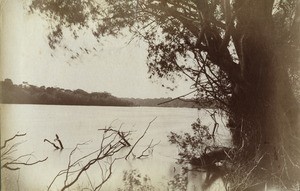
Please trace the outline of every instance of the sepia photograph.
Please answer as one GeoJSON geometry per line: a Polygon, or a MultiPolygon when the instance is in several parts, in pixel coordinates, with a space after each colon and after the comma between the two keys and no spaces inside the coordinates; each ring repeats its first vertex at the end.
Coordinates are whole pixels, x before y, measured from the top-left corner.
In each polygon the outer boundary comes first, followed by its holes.
{"type": "Polygon", "coordinates": [[[296,191],[300,191],[300,0],[0,0],[0,101],[1,191],[296,191]]]}

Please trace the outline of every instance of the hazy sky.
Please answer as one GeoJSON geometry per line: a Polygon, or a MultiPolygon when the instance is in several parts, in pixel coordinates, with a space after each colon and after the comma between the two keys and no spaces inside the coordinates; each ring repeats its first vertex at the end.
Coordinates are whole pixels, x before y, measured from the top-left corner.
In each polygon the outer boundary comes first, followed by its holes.
{"type": "Polygon", "coordinates": [[[103,39],[101,43],[96,43],[95,39],[88,33],[83,33],[82,39],[74,40],[66,38],[63,43],[75,50],[80,51],[79,46],[95,47],[97,50],[89,54],[80,53],[79,58],[74,60],[70,58],[72,52],[65,51],[61,48],[55,50],[51,50],[48,45],[47,38],[47,25],[41,18],[35,15],[29,15],[24,11],[20,0],[8,0],[2,10],[1,47],[1,80],[8,78],[12,79],[15,84],[19,84],[24,81],[34,85],[43,86],[59,87],[72,90],[80,88],[89,92],[106,91],[120,97],[139,97],[143,98],[166,97],[176,97],[189,92],[189,84],[182,80],[177,82],[178,88],[173,92],[161,86],[161,82],[148,79],[146,60],[147,53],[146,50],[147,45],[142,42],[136,42],[126,45],[127,37],[120,39],[109,38],[103,39]]]}

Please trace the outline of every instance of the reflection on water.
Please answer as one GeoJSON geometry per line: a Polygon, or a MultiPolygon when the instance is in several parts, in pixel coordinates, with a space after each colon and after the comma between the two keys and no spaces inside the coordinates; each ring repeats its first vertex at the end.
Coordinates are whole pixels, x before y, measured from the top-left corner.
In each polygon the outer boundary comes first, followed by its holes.
{"type": "MultiPolygon", "coordinates": [[[[123,107],[106,107],[62,106],[26,105],[1,105],[1,146],[5,140],[18,132],[27,134],[21,141],[26,141],[19,145],[13,155],[18,156],[25,154],[33,153],[34,157],[30,160],[37,160],[48,157],[48,160],[41,164],[23,167],[18,171],[13,171],[1,170],[1,184],[3,189],[10,190],[46,190],[48,186],[59,171],[66,168],[70,153],[77,144],[89,141],[88,144],[82,146],[77,152],[78,156],[82,156],[97,149],[101,140],[101,132],[97,130],[109,125],[112,121],[116,120],[112,125],[118,129],[122,123],[122,129],[125,131],[134,131],[132,137],[129,141],[134,142],[139,138],[150,121],[157,117],[151,126],[146,135],[139,143],[133,153],[137,156],[152,141],[161,143],[154,148],[154,152],[147,159],[135,159],[131,155],[129,160],[120,160],[115,163],[112,170],[112,175],[108,182],[103,186],[103,190],[115,190],[124,186],[123,177],[123,172],[136,169],[143,175],[149,176],[152,185],[161,190],[166,190],[168,186],[168,182],[173,179],[174,175],[180,172],[180,167],[175,163],[178,156],[177,148],[173,145],[169,144],[167,137],[170,131],[178,132],[183,131],[189,131],[191,123],[193,123],[198,116],[207,124],[211,123],[209,115],[196,109],[180,108],[163,108],[133,107],[127,108],[123,107]],[[64,150],[54,150],[54,147],[47,143],[42,142],[46,138],[52,141],[57,133],[65,146],[64,150]]],[[[83,188],[98,181],[101,174],[100,169],[96,168],[87,172],[78,183],[77,188],[83,188]]],[[[192,171],[188,173],[188,186],[189,190],[199,190],[201,183],[205,178],[205,174],[192,171]]],[[[229,133],[219,127],[219,137],[226,139],[229,133]]],[[[57,190],[62,187],[63,178],[55,183],[52,190],[57,190]]],[[[121,152],[127,152],[125,149],[121,152]]]]}
{"type": "Polygon", "coordinates": [[[187,190],[190,191],[207,191],[205,190],[214,191],[226,191],[224,183],[222,179],[222,175],[220,172],[216,171],[204,170],[191,167],[187,174],[188,178],[187,190]]]}

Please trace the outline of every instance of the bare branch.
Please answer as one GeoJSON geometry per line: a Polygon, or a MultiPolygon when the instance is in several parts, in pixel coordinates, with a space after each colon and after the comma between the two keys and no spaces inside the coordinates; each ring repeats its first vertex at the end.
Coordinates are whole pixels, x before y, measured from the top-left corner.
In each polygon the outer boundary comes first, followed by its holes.
{"type": "Polygon", "coordinates": [[[34,161],[36,162],[30,162],[32,163],[26,162],[8,162],[1,166],[1,168],[6,168],[10,170],[18,170],[21,168],[19,167],[11,167],[11,165],[20,165],[29,166],[34,165],[45,161],[49,158],[47,156],[45,159],[34,161]]]}
{"type": "Polygon", "coordinates": [[[14,144],[8,148],[7,149],[7,144],[11,141],[18,137],[22,137],[26,135],[26,133],[20,134],[17,133],[12,137],[6,140],[4,144],[1,148],[1,169],[4,168],[10,170],[19,170],[20,168],[20,166],[29,166],[34,165],[45,161],[49,158],[47,157],[44,159],[31,162],[29,162],[31,158],[34,155],[30,154],[25,154],[17,157],[13,156],[10,155],[17,150],[16,147],[24,142],[19,142],[14,144]],[[28,158],[24,161],[26,162],[23,162],[25,158],[28,158]]]}
{"type": "Polygon", "coordinates": [[[52,142],[47,139],[44,139],[44,142],[48,142],[49,144],[53,145],[53,146],[55,149],[59,149],[60,148],[56,145],[55,145],[56,144],[52,142]]]}
{"type": "Polygon", "coordinates": [[[123,145],[129,147],[127,146],[131,146],[131,145],[128,141],[127,139],[126,141],[126,137],[131,134],[132,131],[128,131],[126,132],[118,130],[110,129],[97,129],[99,130],[103,130],[104,132],[111,131],[117,133],[119,136],[124,142],[125,143],[121,142],[123,145]]]}
{"type": "Polygon", "coordinates": [[[64,148],[62,143],[58,135],[56,133],[56,139],[53,141],[58,141],[60,146],[60,149],[63,149],[64,148]]]}
{"type": "Polygon", "coordinates": [[[158,105],[162,105],[173,101],[181,98],[189,95],[198,91],[199,90],[194,90],[188,93],[177,97],[167,101],[156,104],[158,105]]]}
{"type": "MultiPolygon", "coordinates": [[[[145,135],[147,131],[152,123],[156,118],[154,118],[149,124],[139,139],[135,143],[130,150],[126,156],[116,157],[114,156],[124,147],[124,139],[127,140],[128,135],[131,135],[131,131],[124,132],[120,131],[122,124],[120,126],[118,130],[113,129],[111,125],[109,127],[102,129],[97,129],[103,131],[102,138],[100,144],[100,148],[75,160],[72,160],[72,157],[79,148],[79,146],[86,144],[87,142],[81,144],[77,144],[75,148],[70,152],[69,157],[68,163],[66,169],[60,171],[54,178],[48,187],[48,191],[57,179],[62,176],[64,177],[63,181],[63,185],[61,190],[67,190],[78,181],[81,176],[85,174],[89,180],[90,185],[93,190],[100,190],[104,183],[108,181],[112,174],[112,167],[115,161],[126,158],[130,155],[137,144],[145,135]],[[96,164],[100,167],[101,180],[94,185],[93,185],[91,180],[86,171],[96,164]]],[[[144,150],[139,158],[146,156],[145,152],[154,148],[158,143],[152,145],[152,140],[149,146],[144,150]]]]}
{"type": "Polygon", "coordinates": [[[114,161],[109,165],[108,173],[109,172],[108,176],[105,177],[107,178],[104,178],[100,184],[94,189],[96,190],[100,190],[104,183],[107,182],[110,177],[111,177],[112,173],[112,167],[114,163],[117,159],[112,160],[114,161]]]}
{"type": "Polygon", "coordinates": [[[134,144],[128,153],[125,158],[127,160],[128,157],[131,153],[137,144],[144,136],[153,122],[155,121],[157,117],[156,117],[151,121],[150,121],[147,127],[142,135],[134,144]]]}
{"type": "Polygon", "coordinates": [[[1,149],[5,148],[7,143],[10,141],[11,141],[17,137],[21,137],[26,135],[26,133],[20,134],[16,133],[18,134],[15,134],[12,138],[5,140],[5,141],[3,146],[1,146],[1,149]]]}
{"type": "Polygon", "coordinates": [[[140,159],[144,157],[148,157],[149,155],[150,154],[145,154],[146,151],[147,153],[147,151],[152,153],[155,146],[157,146],[160,142],[160,141],[157,143],[153,145],[152,146],[153,139],[152,139],[148,146],[147,145],[147,149],[146,147],[142,152],[140,156],[139,156],[135,158],[140,159]]]}

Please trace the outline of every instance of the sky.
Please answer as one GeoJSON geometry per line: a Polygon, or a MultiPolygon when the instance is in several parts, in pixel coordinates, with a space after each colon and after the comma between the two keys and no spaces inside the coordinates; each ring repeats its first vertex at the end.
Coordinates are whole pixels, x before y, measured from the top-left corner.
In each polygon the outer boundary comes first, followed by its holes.
{"type": "Polygon", "coordinates": [[[1,81],[9,77],[16,84],[20,84],[24,82],[37,86],[56,87],[73,90],[78,89],[82,89],[88,92],[101,92],[105,91],[119,97],[149,98],[172,97],[176,97],[190,92],[189,86],[190,84],[182,79],[177,80],[173,86],[179,86],[173,92],[161,85],[169,82],[158,79],[150,80],[147,73],[148,69],[146,64],[147,50],[147,45],[142,41],[134,41],[129,44],[125,43],[130,39],[130,34],[117,38],[108,37],[101,40],[101,43],[97,43],[93,36],[86,32],[81,32],[82,36],[77,40],[67,37],[61,42],[72,49],[80,52],[78,59],[71,59],[72,52],[66,51],[61,47],[54,50],[50,49],[47,39],[47,35],[49,31],[47,23],[42,18],[37,15],[30,15],[24,10],[20,0],[7,0],[1,10],[2,17],[1,24],[1,81]],[[79,46],[84,47],[95,47],[96,50],[89,54],[85,54],[84,51],[80,51],[79,46]]]}

